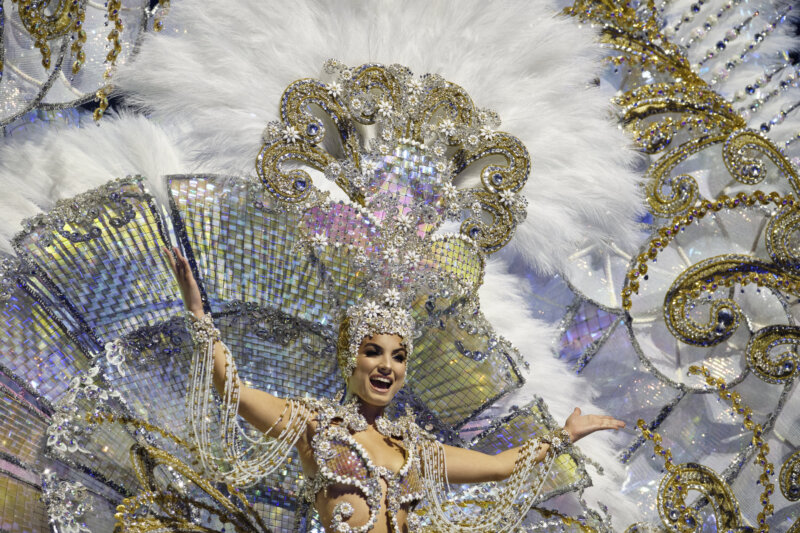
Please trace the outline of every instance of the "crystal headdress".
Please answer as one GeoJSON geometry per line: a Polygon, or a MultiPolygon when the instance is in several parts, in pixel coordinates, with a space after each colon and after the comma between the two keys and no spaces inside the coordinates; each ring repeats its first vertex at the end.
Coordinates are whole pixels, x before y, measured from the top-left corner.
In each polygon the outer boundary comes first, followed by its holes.
{"type": "Polygon", "coordinates": [[[435,75],[414,76],[406,67],[367,64],[353,69],[331,60],[325,64],[328,83],[312,79],[299,80],[288,87],[281,100],[281,120],[269,124],[264,133],[265,143],[257,159],[257,172],[267,189],[279,200],[302,213],[305,250],[319,262],[321,276],[340,304],[340,320],[348,316],[346,355],[340,346],[340,368],[346,378],[352,371],[358,346],[365,334],[399,333],[409,352],[420,321],[435,320],[438,315],[466,304],[477,310],[475,292],[482,282],[484,255],[498,250],[509,241],[517,224],[525,218],[525,200],[519,193],[531,170],[527,151],[518,139],[496,130],[500,122],[495,112],[476,108],[463,89],[435,75]],[[309,170],[321,173],[346,193],[351,202],[334,202],[313,184],[309,170]],[[439,232],[449,220],[460,224],[459,233],[439,232]],[[473,165],[485,158],[492,158],[480,172],[472,172],[473,165]],[[476,186],[457,187],[456,183],[467,182],[473,173],[476,186]],[[354,284],[342,276],[356,276],[356,291],[346,289],[354,284]]]}

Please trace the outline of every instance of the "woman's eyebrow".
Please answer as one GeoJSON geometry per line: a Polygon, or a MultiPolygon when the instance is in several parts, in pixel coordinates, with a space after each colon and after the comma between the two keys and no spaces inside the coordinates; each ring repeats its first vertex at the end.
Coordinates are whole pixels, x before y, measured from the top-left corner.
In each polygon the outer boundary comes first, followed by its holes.
{"type": "Polygon", "coordinates": [[[391,353],[396,354],[401,352],[405,353],[406,351],[406,349],[402,347],[396,349],[391,353]]]}

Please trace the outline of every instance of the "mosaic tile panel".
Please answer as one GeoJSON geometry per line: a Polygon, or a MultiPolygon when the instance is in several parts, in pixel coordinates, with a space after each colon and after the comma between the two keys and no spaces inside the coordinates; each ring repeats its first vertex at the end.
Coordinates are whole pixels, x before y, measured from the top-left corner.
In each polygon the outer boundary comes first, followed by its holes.
{"type": "Polygon", "coordinates": [[[6,304],[0,307],[0,344],[3,348],[0,352],[0,365],[8,369],[13,369],[14,375],[26,383],[29,389],[53,402],[65,392],[72,377],[78,372],[88,368],[88,358],[72,337],[67,336],[64,327],[49,314],[48,310],[31,297],[28,293],[17,289],[6,304]]]}
{"type": "Polygon", "coordinates": [[[135,328],[154,323],[180,309],[181,305],[176,285],[160,250],[163,243],[161,223],[149,196],[137,179],[132,178],[110,183],[67,204],[89,218],[70,223],[56,210],[37,220],[33,227],[19,235],[15,241],[15,250],[43,269],[72,305],[76,314],[91,327],[101,343],[109,341],[135,328]]]}
{"type": "Polygon", "coordinates": [[[38,488],[4,475],[0,474],[0,530],[4,533],[44,533],[49,531],[49,521],[45,506],[40,499],[41,492],[38,488]]]}

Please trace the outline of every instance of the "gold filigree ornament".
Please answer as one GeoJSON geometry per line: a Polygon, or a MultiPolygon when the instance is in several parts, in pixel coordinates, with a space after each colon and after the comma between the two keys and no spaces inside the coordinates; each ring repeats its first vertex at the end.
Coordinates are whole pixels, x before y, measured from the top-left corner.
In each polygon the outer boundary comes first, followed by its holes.
{"type": "Polygon", "coordinates": [[[797,172],[769,138],[756,131],[748,130],[746,122],[726,99],[717,93],[693,69],[686,55],[661,32],[654,2],[650,1],[636,9],[630,5],[591,0],[580,0],[565,11],[569,14],[601,27],[601,42],[617,53],[607,58],[616,65],[626,64],[631,71],[625,83],[640,84],[625,91],[613,101],[620,109],[622,122],[642,151],[648,154],[657,154],[676,144],[651,165],[647,172],[646,199],[652,214],[666,218],[684,214],[698,202],[706,199],[699,194],[696,178],[682,173],[673,176],[673,171],[688,158],[722,144],[724,162],[733,184],[752,185],[763,182],[770,174],[768,168],[773,167],[777,175],[788,182],[793,192],[800,192],[797,172]]]}
{"type": "Polygon", "coordinates": [[[786,460],[782,466],[779,476],[780,487],[783,495],[788,501],[800,501],[800,449],[791,454],[786,460]]]}
{"type": "MultiPolygon", "coordinates": [[[[800,449],[791,454],[782,465],[779,476],[779,482],[781,491],[784,497],[789,501],[795,502],[800,500],[800,449]]],[[[800,517],[791,526],[787,533],[796,533],[800,532],[800,517]]]]}
{"type": "MultiPolygon", "coordinates": [[[[738,502],[727,484],[712,469],[697,463],[673,464],[671,451],[663,446],[661,436],[647,428],[644,421],[640,419],[637,425],[645,438],[653,442],[655,454],[663,458],[667,474],[662,478],[658,491],[658,509],[663,524],[671,530],[688,533],[696,531],[703,525],[697,514],[703,504],[707,503],[715,516],[717,531],[753,531],[745,523],[740,511],[738,502]],[[693,504],[688,500],[691,491],[703,496],[693,504]]],[[[718,390],[720,399],[730,402],[734,412],[743,417],[743,426],[752,431],[751,445],[757,450],[754,462],[763,469],[758,482],[764,487],[760,496],[761,510],[758,514],[756,528],[759,533],[768,533],[769,527],[765,520],[773,513],[773,505],[769,502],[775,488],[770,479],[775,467],[766,459],[770,449],[763,437],[763,428],[753,421],[752,410],[743,403],[739,393],[728,390],[723,380],[713,377],[705,367],[691,366],[688,373],[703,376],[706,384],[718,390]]]]}
{"type": "MultiPolygon", "coordinates": [[[[751,255],[728,254],[711,257],[692,265],[675,278],[665,295],[663,307],[665,325],[674,337],[689,345],[711,347],[728,340],[738,327],[742,318],[742,310],[730,292],[736,286],[742,287],[753,284],[777,293],[800,297],[800,275],[795,247],[792,243],[800,220],[800,208],[792,196],[782,197],[775,192],[768,194],[758,191],[750,196],[740,192],[736,197],[722,197],[699,204],[687,214],[674,218],[670,225],[660,228],[657,235],[646,244],[626,275],[626,283],[622,292],[624,309],[631,310],[631,295],[639,293],[641,281],[647,278],[648,268],[679,234],[693,223],[700,223],[707,216],[723,209],[736,211],[761,206],[773,208],[766,226],[764,243],[772,261],[751,255]],[[697,304],[703,304],[708,311],[701,316],[697,304]],[[718,291],[730,291],[728,296],[718,297],[718,291]]],[[[798,376],[798,358],[795,347],[800,343],[800,327],[791,324],[766,326],[754,332],[749,341],[745,353],[746,363],[760,379],[770,383],[787,383],[798,376]],[[776,356],[771,352],[784,345],[792,348],[776,356]]]]}
{"type": "Polygon", "coordinates": [[[382,202],[403,206],[416,201],[427,205],[419,219],[411,221],[421,234],[431,234],[446,219],[459,220],[461,233],[478,244],[485,253],[497,251],[509,241],[517,224],[524,220],[526,201],[520,192],[530,173],[530,158],[523,144],[516,138],[496,130],[500,120],[494,112],[477,108],[463,89],[436,75],[413,76],[406,67],[367,64],[352,69],[330,59],[324,69],[332,79],[327,82],[307,78],[292,83],[281,97],[280,120],[269,124],[264,133],[264,144],[257,158],[256,170],[267,189],[280,200],[304,210],[322,203],[326,196],[313,185],[309,170],[321,173],[341,188],[351,200],[380,214],[382,202]],[[483,160],[488,160],[478,174],[479,186],[457,188],[455,183],[470,179],[472,167],[483,160]],[[409,185],[398,190],[392,179],[399,173],[409,185]]]}
{"type": "MultiPolygon", "coordinates": [[[[73,76],[79,73],[87,60],[84,46],[87,40],[87,32],[85,28],[87,0],[12,0],[18,7],[18,14],[22,25],[34,41],[34,47],[38,49],[42,57],[41,64],[46,71],[53,67],[51,44],[53,40],[68,37],[71,41],[69,48],[72,59],[71,72],[73,76]]],[[[115,72],[117,61],[122,51],[121,33],[125,30],[121,15],[123,8],[123,0],[107,0],[105,4],[105,24],[111,28],[106,37],[109,46],[105,57],[106,69],[102,77],[106,84],[95,92],[98,105],[92,116],[96,120],[100,120],[109,105],[108,98],[113,88],[109,81],[115,72]]],[[[153,30],[160,31],[163,27],[163,20],[169,9],[169,0],[159,0],[154,10],[155,15],[153,30]]],[[[2,79],[3,64],[0,60],[0,79],[2,79]]],[[[56,69],[60,68],[61,58],[56,63],[56,69]]]]}
{"type": "MultiPolygon", "coordinates": [[[[123,499],[117,507],[115,533],[200,532],[210,532],[217,531],[213,524],[223,524],[237,532],[258,533],[267,533],[271,531],[257,512],[237,487],[225,486],[225,493],[194,468],[186,464],[174,454],[151,444],[137,443],[131,447],[130,456],[136,476],[142,488],[137,495],[123,499]]],[[[153,434],[157,434],[189,455],[194,456],[193,446],[167,430],[133,418],[104,413],[99,415],[88,415],[87,420],[92,424],[117,423],[153,434]]]]}

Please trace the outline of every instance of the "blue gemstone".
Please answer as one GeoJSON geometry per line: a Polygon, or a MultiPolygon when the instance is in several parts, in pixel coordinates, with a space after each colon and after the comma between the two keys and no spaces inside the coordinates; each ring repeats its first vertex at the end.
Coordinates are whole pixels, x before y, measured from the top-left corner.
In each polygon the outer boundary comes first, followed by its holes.
{"type": "Polygon", "coordinates": [[[308,125],[306,130],[308,134],[313,136],[317,134],[319,131],[319,127],[317,124],[313,123],[308,125]]]}
{"type": "Polygon", "coordinates": [[[470,229],[469,234],[471,238],[477,238],[480,234],[480,229],[476,227],[474,227],[470,229]]]}
{"type": "Polygon", "coordinates": [[[722,308],[718,313],[717,318],[720,323],[725,326],[730,326],[733,322],[735,317],[732,311],[727,308],[722,308]]]}
{"type": "Polygon", "coordinates": [[[503,181],[503,175],[499,173],[494,173],[491,178],[493,184],[499,186],[503,181]]]}
{"type": "Polygon", "coordinates": [[[726,43],[722,41],[720,41],[716,43],[716,48],[719,50],[724,50],[726,47],[726,43]]]}
{"type": "Polygon", "coordinates": [[[294,187],[299,191],[304,191],[307,186],[307,182],[303,179],[299,179],[294,182],[294,187]]]}

